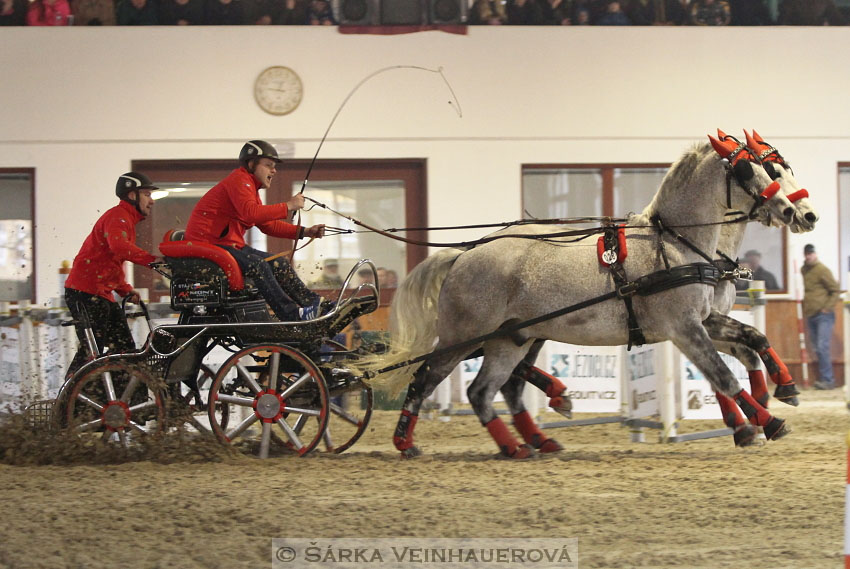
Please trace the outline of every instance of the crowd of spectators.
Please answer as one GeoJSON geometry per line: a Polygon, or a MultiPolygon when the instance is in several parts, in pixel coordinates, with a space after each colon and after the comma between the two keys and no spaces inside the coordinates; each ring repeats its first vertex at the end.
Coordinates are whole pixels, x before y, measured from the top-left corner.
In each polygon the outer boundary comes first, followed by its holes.
{"type": "MultiPolygon", "coordinates": [[[[470,2],[467,24],[476,25],[736,25],[749,26],[772,25],[845,25],[850,21],[833,0],[780,0],[777,19],[772,17],[766,0],[459,0],[470,2]]],[[[35,26],[80,25],[338,25],[330,0],[0,0],[0,25],[35,26]]]]}
{"type": "Polygon", "coordinates": [[[0,25],[35,26],[96,25],[332,25],[337,25],[329,0],[0,0],[0,25]]]}

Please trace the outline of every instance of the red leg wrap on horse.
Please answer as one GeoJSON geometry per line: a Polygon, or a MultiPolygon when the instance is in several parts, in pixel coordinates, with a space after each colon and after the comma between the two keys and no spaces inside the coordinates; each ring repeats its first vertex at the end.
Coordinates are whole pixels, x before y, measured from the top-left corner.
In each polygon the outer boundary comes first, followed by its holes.
{"type": "Polygon", "coordinates": [[[393,439],[394,446],[399,450],[404,451],[414,446],[414,440],[413,433],[415,425],[419,416],[411,414],[408,410],[402,410],[393,439]]]}
{"type": "Polygon", "coordinates": [[[735,397],[735,401],[750,421],[758,426],[764,426],[768,424],[772,418],[769,412],[762,406],[745,390],[741,390],[735,397]]]}
{"type": "Polygon", "coordinates": [[[759,402],[762,406],[767,407],[767,403],[769,398],[769,395],[764,374],[761,370],[748,370],[749,380],[750,378],[751,392],[754,399],[759,402]]]}
{"type": "MultiPolygon", "coordinates": [[[[794,381],[789,372],[786,366],[778,356],[773,348],[767,348],[767,349],[759,353],[760,356],[767,366],[768,360],[772,361],[778,369],[778,372],[770,372],[770,377],[773,382],[778,385],[783,385],[794,384],[794,381]]],[[[768,366],[768,370],[770,371],[771,366],[768,366]]]]}
{"type": "Polygon", "coordinates": [[[514,436],[509,431],[507,427],[501,419],[496,417],[485,425],[488,430],[503,454],[507,456],[512,456],[516,451],[518,446],[518,442],[514,436]]]}
{"type": "Polygon", "coordinates": [[[539,428],[526,410],[513,416],[514,422],[514,426],[523,438],[525,442],[539,449],[548,438],[539,428]]]}
{"type": "Polygon", "coordinates": [[[722,413],[724,424],[733,429],[746,423],[746,422],[738,407],[732,399],[716,391],[716,397],[722,413]]]}
{"type": "Polygon", "coordinates": [[[524,379],[530,382],[545,392],[549,398],[559,395],[566,390],[566,386],[557,378],[535,366],[530,366],[524,375],[524,379]]]}

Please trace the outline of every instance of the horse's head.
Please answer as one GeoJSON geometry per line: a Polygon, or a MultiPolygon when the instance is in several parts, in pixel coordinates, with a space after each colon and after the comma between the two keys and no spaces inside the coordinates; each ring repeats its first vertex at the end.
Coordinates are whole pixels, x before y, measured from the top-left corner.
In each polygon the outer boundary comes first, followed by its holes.
{"type": "Polygon", "coordinates": [[[795,217],[789,228],[795,233],[801,233],[813,230],[819,217],[809,199],[808,191],[800,187],[794,176],[793,171],[790,166],[776,149],[768,143],[754,130],[751,136],[745,129],[746,140],[748,148],[761,160],[764,168],[772,179],[779,182],[783,191],[795,207],[795,217]]]}
{"type": "Polygon", "coordinates": [[[782,190],[779,182],[772,179],[756,155],[744,144],[718,129],[718,139],[708,135],[711,145],[723,161],[727,171],[726,207],[730,210],[738,210],[748,213],[749,217],[767,225],[775,221],[781,224],[790,225],[794,222],[796,210],[794,206],[782,190]],[[735,186],[739,187],[742,191],[734,191],[735,186]]]}

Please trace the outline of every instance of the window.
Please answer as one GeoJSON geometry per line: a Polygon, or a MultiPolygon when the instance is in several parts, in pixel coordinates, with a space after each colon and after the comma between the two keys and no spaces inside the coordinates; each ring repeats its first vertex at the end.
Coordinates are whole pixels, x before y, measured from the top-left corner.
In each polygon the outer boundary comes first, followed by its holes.
{"type": "Polygon", "coordinates": [[[34,198],[34,169],[0,169],[0,203],[4,204],[0,212],[0,300],[14,301],[19,300],[29,300],[35,303],[34,252],[33,228],[34,224],[33,204],[34,198]]]}
{"type": "Polygon", "coordinates": [[[629,213],[639,213],[650,203],[667,171],[668,165],[651,165],[621,166],[595,165],[524,165],[522,183],[524,213],[531,218],[555,218],[593,216],[625,217],[629,213]]]}

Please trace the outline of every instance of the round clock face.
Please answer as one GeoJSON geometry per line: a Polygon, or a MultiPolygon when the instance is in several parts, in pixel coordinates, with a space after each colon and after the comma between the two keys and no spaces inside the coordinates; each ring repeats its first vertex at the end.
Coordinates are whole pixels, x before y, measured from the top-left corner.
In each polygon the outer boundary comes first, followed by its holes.
{"type": "Polygon", "coordinates": [[[266,69],[258,76],[255,82],[254,91],[255,98],[259,106],[265,111],[274,115],[285,115],[295,110],[301,101],[303,93],[302,83],[299,76],[290,68],[281,66],[274,66],[266,69]]]}

